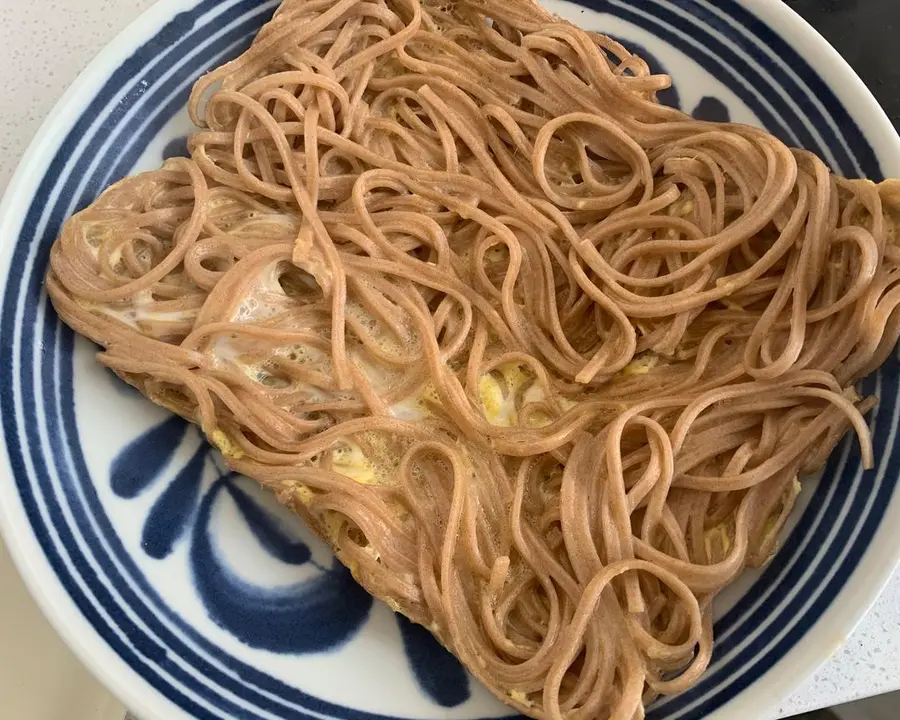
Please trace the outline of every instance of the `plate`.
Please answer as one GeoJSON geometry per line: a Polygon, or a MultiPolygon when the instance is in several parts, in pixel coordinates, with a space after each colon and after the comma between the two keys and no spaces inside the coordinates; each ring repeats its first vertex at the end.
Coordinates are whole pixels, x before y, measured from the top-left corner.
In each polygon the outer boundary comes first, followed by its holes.
{"type": "MultiPolygon", "coordinates": [[[[21,164],[0,210],[3,282],[0,322],[0,398],[5,476],[0,487],[0,517],[7,542],[26,581],[52,622],[90,667],[143,719],[204,718],[386,720],[396,718],[492,718],[510,715],[423,630],[406,622],[361,590],[321,543],[250,481],[231,475],[194,429],[141,398],[93,361],[94,348],[58,322],[41,287],[49,248],[63,221],[116,179],[184,152],[190,125],[184,109],[193,80],[240,53],[275,9],[276,2],[260,0],[163,0],[106,48],[63,98],[21,164]]],[[[710,669],[694,689],[654,705],[647,716],[659,720],[708,717],[759,718],[837,649],[884,585],[900,553],[900,498],[894,496],[900,458],[895,439],[900,413],[900,359],[895,357],[863,384],[882,401],[870,419],[879,465],[863,473],[853,442],[842,443],[819,478],[806,483],[802,500],[775,559],[762,571],[746,575],[717,601],[715,654],[710,669]]],[[[548,0],[546,6],[583,27],[612,34],[676,82],[661,99],[697,117],[760,124],[788,142],[815,151],[844,176],[900,176],[900,140],[866,88],[832,49],[785,5],[769,0],[584,0],[583,4],[548,0]]]]}

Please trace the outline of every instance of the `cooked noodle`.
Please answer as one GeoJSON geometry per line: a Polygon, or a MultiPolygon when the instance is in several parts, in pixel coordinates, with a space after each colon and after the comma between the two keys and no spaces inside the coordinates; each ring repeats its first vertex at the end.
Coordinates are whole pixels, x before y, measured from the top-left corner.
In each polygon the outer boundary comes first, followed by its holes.
{"type": "Polygon", "coordinates": [[[46,288],[64,321],[105,348],[98,358],[151,399],[198,424],[235,469],[265,484],[323,535],[368,590],[432,631],[500,698],[535,718],[639,718],[655,696],[680,692],[694,683],[709,663],[712,646],[711,599],[745,568],[770,558],[805,474],[816,471],[849,427],[858,435],[866,468],[874,461],[864,414],[875,402],[858,396],[853,384],[888,358],[900,334],[900,252],[894,242],[900,207],[898,186],[835,178],[820,160],[752,127],[699,122],[655,102],[669,82],[613,40],[560,22],[526,0],[462,0],[438,6],[411,0],[287,0],[244,55],[201,79],[192,95],[191,157],[119,183],[67,223],[53,250],[46,288]]]}

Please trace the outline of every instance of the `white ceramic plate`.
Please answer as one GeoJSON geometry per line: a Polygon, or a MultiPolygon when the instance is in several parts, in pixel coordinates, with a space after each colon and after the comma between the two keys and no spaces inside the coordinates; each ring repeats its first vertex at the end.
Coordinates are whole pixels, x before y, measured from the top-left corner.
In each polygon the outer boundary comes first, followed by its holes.
{"type": "MultiPolygon", "coordinates": [[[[240,53],[277,4],[264,0],[163,0],[105,49],[60,102],[23,161],[0,210],[4,286],[0,319],[0,382],[5,476],[0,484],[0,517],[7,542],[34,595],[61,633],[101,678],[143,718],[339,718],[347,720],[502,717],[509,714],[422,630],[403,621],[367,595],[294,518],[246,480],[230,476],[196,431],[142,399],[93,362],[93,348],[59,323],[41,289],[48,251],[62,222],[114,180],[182,151],[190,126],[183,109],[193,79],[240,53]]],[[[650,718],[759,718],[839,646],[885,583],[900,551],[900,501],[894,494],[900,458],[895,446],[899,366],[896,357],[864,384],[882,400],[871,420],[879,467],[863,474],[852,442],[841,445],[818,482],[809,482],[780,552],[764,572],[746,576],[717,603],[716,652],[710,671],[693,690],[654,706],[650,718]]],[[[676,81],[664,99],[700,117],[760,123],[792,144],[816,151],[837,171],[850,176],[900,176],[900,141],[869,92],[833,50],[787,7],[774,0],[585,0],[583,5],[548,0],[547,6],[582,26],[615,35],[676,81]]]]}

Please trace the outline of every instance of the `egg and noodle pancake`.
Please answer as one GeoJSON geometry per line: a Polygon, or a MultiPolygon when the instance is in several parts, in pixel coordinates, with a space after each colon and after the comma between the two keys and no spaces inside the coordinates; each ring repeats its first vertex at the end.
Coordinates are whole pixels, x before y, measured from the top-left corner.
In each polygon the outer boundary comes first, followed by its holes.
{"type": "Polygon", "coordinates": [[[900,335],[900,188],[834,177],[822,161],[755,128],[696,121],[655,101],[670,82],[616,42],[554,18],[528,0],[286,0],[246,53],[198,81],[189,106],[198,128],[189,139],[190,157],[118,183],[67,223],[53,249],[46,284],[56,310],[72,328],[103,346],[98,360],[155,402],[197,424],[235,470],[258,480],[323,536],[366,589],[433,633],[498,697],[532,718],[631,720],[656,696],[684,691],[704,672],[712,653],[712,599],[744,570],[769,559],[806,474],[816,471],[848,429],[858,434],[867,467],[874,461],[864,414],[874,402],[857,394],[855,383],[886,359],[900,335]]]}

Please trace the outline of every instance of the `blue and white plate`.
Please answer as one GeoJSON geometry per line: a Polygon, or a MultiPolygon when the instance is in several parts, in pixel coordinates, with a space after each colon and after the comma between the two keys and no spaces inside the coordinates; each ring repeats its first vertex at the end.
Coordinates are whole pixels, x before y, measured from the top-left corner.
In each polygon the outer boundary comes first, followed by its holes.
{"type": "MultiPolygon", "coordinates": [[[[63,221],[116,179],[183,152],[190,126],[184,108],[193,80],[240,53],[276,7],[272,0],[163,0],[105,49],[60,102],[19,168],[0,212],[3,287],[0,326],[0,405],[2,409],[4,469],[0,490],[0,517],[8,545],[32,591],[51,620],[89,666],[144,720],[195,718],[380,720],[398,718],[490,718],[510,715],[420,628],[412,626],[361,590],[322,544],[251,482],[231,475],[193,429],[147,402],[93,362],[93,347],[60,324],[41,288],[49,249],[63,221]]],[[[710,670],[693,690],[654,706],[649,717],[668,720],[715,716],[734,720],[760,717],[837,649],[881,589],[900,554],[900,493],[894,493],[900,460],[896,446],[900,361],[895,358],[865,384],[882,399],[871,420],[879,466],[864,474],[853,443],[843,443],[818,481],[806,482],[801,506],[775,560],[762,572],[746,576],[717,603],[716,650],[710,670]]],[[[817,152],[842,174],[876,179],[900,175],[900,141],[867,89],[833,50],[784,4],[770,0],[586,0],[583,6],[555,0],[547,7],[582,26],[612,34],[676,80],[663,99],[699,117],[761,124],[787,141],[817,152]]]]}

